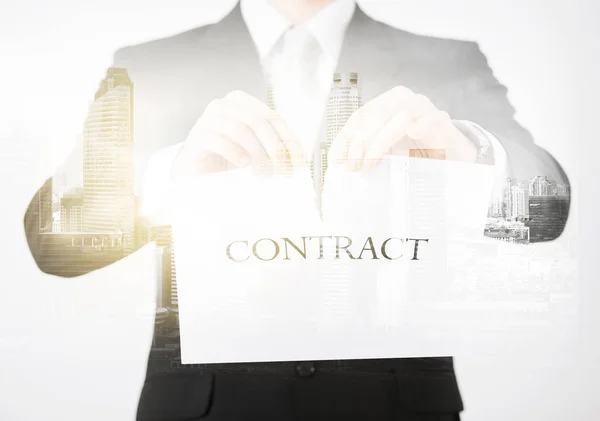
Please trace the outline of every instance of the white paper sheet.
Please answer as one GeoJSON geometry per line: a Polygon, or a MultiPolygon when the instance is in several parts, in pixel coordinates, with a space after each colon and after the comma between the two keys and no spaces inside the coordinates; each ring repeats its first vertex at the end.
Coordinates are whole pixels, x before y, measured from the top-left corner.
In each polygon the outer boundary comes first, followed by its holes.
{"type": "MultiPolygon", "coordinates": [[[[466,277],[458,249],[472,256],[497,244],[483,238],[483,228],[494,176],[492,167],[414,158],[390,158],[375,169],[352,173],[333,167],[328,170],[323,191],[323,218],[319,218],[311,176],[307,169],[298,171],[291,177],[258,177],[249,170],[238,170],[200,178],[180,186],[176,192],[176,218],[173,225],[178,289],[182,361],[188,363],[312,360],[456,355],[473,345],[472,330],[464,331],[464,321],[452,307],[452,303],[461,302],[467,292],[456,292],[456,276],[466,277]]],[[[484,270],[473,264],[473,277],[484,270]]]]}

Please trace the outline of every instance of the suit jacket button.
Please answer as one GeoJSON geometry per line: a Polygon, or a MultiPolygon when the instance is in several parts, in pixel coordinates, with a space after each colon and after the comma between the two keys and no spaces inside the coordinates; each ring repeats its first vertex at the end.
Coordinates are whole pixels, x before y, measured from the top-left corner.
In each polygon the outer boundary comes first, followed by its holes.
{"type": "Polygon", "coordinates": [[[296,367],[296,372],[299,377],[304,377],[304,378],[313,376],[316,370],[316,368],[313,363],[306,362],[305,362],[298,364],[296,367]]]}

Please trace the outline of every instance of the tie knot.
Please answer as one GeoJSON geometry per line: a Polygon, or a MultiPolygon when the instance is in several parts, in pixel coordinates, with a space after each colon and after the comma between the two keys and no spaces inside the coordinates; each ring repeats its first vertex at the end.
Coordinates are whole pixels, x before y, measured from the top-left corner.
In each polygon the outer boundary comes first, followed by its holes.
{"type": "Polygon", "coordinates": [[[286,55],[301,57],[304,59],[315,59],[321,52],[320,46],[314,35],[310,32],[308,28],[302,25],[291,26],[283,35],[281,41],[281,47],[286,55]]]}

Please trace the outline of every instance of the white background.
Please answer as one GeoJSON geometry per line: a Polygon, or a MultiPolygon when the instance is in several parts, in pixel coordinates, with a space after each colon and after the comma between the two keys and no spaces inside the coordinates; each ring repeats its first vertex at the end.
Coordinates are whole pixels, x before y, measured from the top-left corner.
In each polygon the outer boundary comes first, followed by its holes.
{"type": "MultiPolygon", "coordinates": [[[[76,279],[61,279],[41,274],[28,253],[22,226],[23,214],[33,193],[66,157],[81,130],[90,101],[117,48],[183,31],[219,18],[232,6],[232,2],[201,0],[109,0],[95,2],[25,0],[11,2],[0,2],[0,186],[2,193],[0,208],[0,261],[3,265],[0,280],[0,419],[9,421],[26,420],[133,420],[151,341],[154,285],[149,280],[150,252],[149,248],[104,270],[76,279]]],[[[367,14],[401,28],[430,35],[477,40],[500,81],[509,86],[509,97],[518,110],[517,119],[533,132],[536,141],[559,160],[571,180],[574,198],[566,233],[560,239],[576,251],[580,260],[582,333],[575,365],[558,360],[554,369],[531,368],[513,359],[488,363],[456,359],[457,372],[466,407],[463,420],[594,420],[600,417],[597,397],[599,358],[596,334],[599,318],[594,302],[600,295],[592,274],[596,250],[598,184],[595,179],[598,117],[599,31],[595,26],[600,12],[592,0],[563,1],[551,0],[492,1],[489,0],[360,1],[367,14]]]]}

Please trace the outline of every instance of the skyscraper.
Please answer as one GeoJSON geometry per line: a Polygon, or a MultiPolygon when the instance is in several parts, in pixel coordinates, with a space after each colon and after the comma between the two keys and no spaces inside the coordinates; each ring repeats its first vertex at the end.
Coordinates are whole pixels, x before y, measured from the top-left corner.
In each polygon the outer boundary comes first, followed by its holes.
{"type": "Polygon", "coordinates": [[[44,184],[40,190],[35,195],[30,203],[26,216],[27,220],[25,226],[32,231],[31,234],[35,232],[40,233],[45,233],[52,232],[52,224],[53,220],[52,215],[52,197],[53,187],[52,180],[50,177],[44,184]]]}
{"type": "Polygon", "coordinates": [[[157,255],[157,259],[161,259],[159,267],[161,272],[159,278],[162,284],[160,287],[163,293],[158,295],[162,302],[156,303],[162,307],[178,307],[178,299],[176,279],[175,260],[172,234],[172,230],[171,226],[149,226],[149,241],[156,241],[156,247],[161,250],[157,255]]]}
{"type": "Polygon", "coordinates": [[[557,195],[560,196],[570,196],[570,186],[567,184],[558,183],[557,186],[557,195]]]}
{"type": "Polygon", "coordinates": [[[510,213],[512,217],[522,217],[526,215],[528,211],[526,208],[526,202],[525,191],[521,186],[517,185],[511,187],[510,194],[510,199],[511,209],[510,213]]]}
{"type": "Polygon", "coordinates": [[[44,183],[42,189],[38,192],[39,200],[39,223],[40,233],[47,233],[52,231],[52,211],[53,189],[53,184],[51,178],[44,183]]]}
{"type": "Polygon", "coordinates": [[[109,68],[106,76],[96,93],[84,126],[83,155],[83,229],[87,232],[123,233],[125,252],[133,251],[134,234],[134,169],[133,108],[133,85],[125,68],[109,68]]]}
{"type": "Polygon", "coordinates": [[[507,177],[504,181],[503,192],[503,201],[502,199],[503,205],[502,216],[508,219],[512,217],[512,200],[511,195],[512,179],[507,177]]]}
{"type": "Polygon", "coordinates": [[[60,200],[60,232],[66,233],[67,232],[83,232],[83,191],[80,189],[74,189],[74,190],[63,195],[60,200]]]}
{"type": "MultiPolygon", "coordinates": [[[[333,78],[333,83],[327,100],[325,138],[321,141],[319,149],[315,151],[314,160],[311,168],[317,190],[321,192],[317,197],[317,206],[321,207],[321,196],[326,172],[328,167],[327,154],[333,141],[350,117],[361,105],[362,101],[358,73],[334,73],[333,78]]],[[[359,303],[367,301],[365,297],[358,297],[357,277],[346,260],[333,260],[327,269],[321,271],[319,285],[320,319],[327,327],[344,326],[348,321],[363,317],[366,313],[359,308],[359,303]]]]}
{"type": "Polygon", "coordinates": [[[529,187],[529,196],[547,196],[551,195],[551,184],[547,176],[537,176],[530,180],[529,187]]]}
{"type": "Polygon", "coordinates": [[[323,185],[324,177],[328,165],[327,160],[327,153],[333,141],[347,122],[350,117],[362,104],[362,98],[358,73],[351,72],[349,73],[335,73],[333,77],[333,83],[328,100],[326,112],[326,130],[325,141],[320,144],[320,161],[321,185],[323,185]]]}

